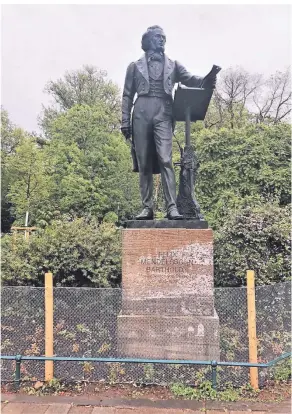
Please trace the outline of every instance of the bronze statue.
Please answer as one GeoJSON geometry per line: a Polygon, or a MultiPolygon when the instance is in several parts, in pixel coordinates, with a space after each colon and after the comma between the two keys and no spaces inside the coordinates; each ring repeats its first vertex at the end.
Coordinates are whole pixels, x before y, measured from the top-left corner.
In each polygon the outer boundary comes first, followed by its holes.
{"type": "Polygon", "coordinates": [[[173,110],[172,92],[175,84],[179,82],[189,87],[196,87],[215,88],[216,75],[205,78],[192,75],[179,62],[169,59],[164,53],[166,38],[162,28],[158,26],[153,26],[148,28],[142,37],[142,48],[145,53],[139,60],[130,64],[127,69],[122,102],[122,125],[121,130],[126,139],[132,139],[132,154],[134,165],[134,171],[139,172],[141,197],[144,210],[135,218],[139,220],[150,220],[154,218],[153,207],[153,174],[161,173],[161,177],[167,211],[167,218],[171,220],[183,219],[182,215],[178,212],[176,202],[176,184],[172,161],[173,110]],[[137,95],[131,119],[134,97],[137,95]]]}

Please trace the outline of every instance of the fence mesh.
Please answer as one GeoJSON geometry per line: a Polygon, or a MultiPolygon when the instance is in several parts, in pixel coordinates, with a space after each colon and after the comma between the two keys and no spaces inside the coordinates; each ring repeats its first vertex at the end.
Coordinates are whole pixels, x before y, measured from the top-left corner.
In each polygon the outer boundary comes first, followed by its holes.
{"type": "MultiPolygon", "coordinates": [[[[31,287],[2,287],[1,292],[1,353],[4,355],[14,355],[19,354],[28,356],[33,355],[44,355],[45,349],[45,340],[44,297],[44,289],[31,287]]],[[[26,361],[26,363],[22,364],[21,371],[22,378],[44,378],[44,363],[41,361],[26,361]]],[[[1,370],[2,380],[12,380],[15,367],[15,361],[1,361],[1,370]]]]}
{"type": "MultiPolygon", "coordinates": [[[[166,322],[162,328],[158,321],[152,338],[145,338],[145,345],[135,350],[134,354],[126,354],[120,350],[124,348],[123,340],[119,335],[119,318],[122,312],[122,289],[66,288],[54,288],[54,352],[56,356],[99,357],[132,357],[151,358],[144,353],[149,347],[149,343],[153,343],[153,351],[156,345],[167,349],[170,338],[174,338],[180,350],[191,353],[179,319],[175,327],[166,322]]],[[[3,287],[1,292],[2,308],[2,355],[44,355],[44,288],[20,287],[3,287]]],[[[103,381],[111,383],[124,382],[152,383],[165,385],[176,382],[194,385],[200,378],[211,379],[210,367],[196,367],[188,365],[138,364],[120,363],[54,362],[54,377],[69,381],[103,381]]],[[[290,350],[291,314],[291,284],[288,282],[279,284],[256,287],[257,334],[259,362],[267,362],[290,350]]],[[[219,332],[218,341],[221,361],[248,362],[248,344],[246,288],[216,288],[215,293],[215,306],[219,319],[219,332]]],[[[235,385],[242,385],[248,383],[248,369],[243,367],[219,368],[219,382],[223,387],[228,381],[235,385]]],[[[44,380],[44,362],[26,361],[21,364],[22,379],[44,380]]],[[[12,381],[14,372],[14,361],[2,361],[2,381],[12,381]]],[[[259,370],[261,384],[273,374],[274,370],[259,370]]],[[[143,303],[144,314],[147,308],[147,303],[143,303]]],[[[143,310],[135,309],[136,315],[143,310]]]]}

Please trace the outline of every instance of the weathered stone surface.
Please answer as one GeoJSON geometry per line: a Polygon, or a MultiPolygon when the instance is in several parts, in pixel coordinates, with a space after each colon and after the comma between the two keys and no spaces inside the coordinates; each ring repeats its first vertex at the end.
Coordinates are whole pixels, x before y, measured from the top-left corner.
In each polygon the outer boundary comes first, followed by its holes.
{"type": "Polygon", "coordinates": [[[177,298],[193,295],[209,297],[212,302],[213,294],[213,237],[212,230],[168,229],[125,229],[123,233],[123,252],[122,283],[125,299],[166,298],[177,298]]]}
{"type": "Polygon", "coordinates": [[[214,359],[219,360],[220,356],[219,347],[219,320],[217,315],[210,317],[182,316],[170,316],[124,315],[120,314],[118,318],[119,334],[119,348],[122,354],[127,357],[169,359],[207,360],[214,359]]]}
{"type": "Polygon", "coordinates": [[[202,360],[219,359],[219,320],[214,310],[213,253],[213,234],[211,229],[158,228],[123,229],[123,253],[122,276],[123,297],[122,310],[118,319],[119,335],[119,350],[123,355],[149,358],[184,359],[202,360]]]}
{"type": "Polygon", "coordinates": [[[197,295],[183,295],[180,297],[167,297],[151,298],[133,299],[131,296],[130,299],[126,299],[126,291],[123,301],[123,314],[131,314],[138,315],[142,314],[151,315],[175,315],[173,316],[182,315],[190,315],[213,316],[214,312],[214,303],[213,296],[206,297],[197,295]]]}

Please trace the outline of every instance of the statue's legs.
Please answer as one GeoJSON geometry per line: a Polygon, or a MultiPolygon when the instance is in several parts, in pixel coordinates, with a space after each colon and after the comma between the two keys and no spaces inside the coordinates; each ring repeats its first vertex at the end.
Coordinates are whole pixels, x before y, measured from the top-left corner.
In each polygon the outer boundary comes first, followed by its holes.
{"type": "Polygon", "coordinates": [[[155,147],[153,137],[153,126],[151,110],[151,102],[153,98],[147,98],[139,97],[135,104],[133,115],[133,130],[136,153],[139,171],[140,189],[143,208],[153,209],[153,186],[152,163],[155,151],[155,147]]]}
{"type": "Polygon", "coordinates": [[[161,177],[163,188],[167,211],[168,213],[176,208],[176,186],[175,175],[172,162],[172,136],[173,132],[172,127],[172,103],[170,99],[166,100],[157,97],[157,109],[153,124],[154,124],[154,135],[155,145],[161,172],[161,177]]]}
{"type": "Polygon", "coordinates": [[[172,125],[171,121],[164,121],[156,124],[154,128],[154,133],[156,148],[157,153],[161,172],[161,177],[167,211],[168,213],[176,207],[176,185],[175,176],[172,164],[172,125]]]}
{"type": "Polygon", "coordinates": [[[161,172],[161,176],[167,211],[168,213],[176,208],[176,187],[175,176],[172,164],[172,107],[171,98],[167,99],[155,97],[142,96],[137,99],[133,113],[133,132],[140,179],[140,188],[143,207],[153,209],[153,177],[152,173],[153,159],[157,156],[161,172]]]}

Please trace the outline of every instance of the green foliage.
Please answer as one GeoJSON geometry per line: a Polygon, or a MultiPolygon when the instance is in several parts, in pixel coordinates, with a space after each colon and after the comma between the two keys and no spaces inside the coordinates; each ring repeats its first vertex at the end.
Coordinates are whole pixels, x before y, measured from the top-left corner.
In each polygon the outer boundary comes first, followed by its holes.
{"type": "Polygon", "coordinates": [[[65,384],[60,381],[60,380],[56,378],[52,378],[52,379],[46,382],[41,382],[39,381],[35,383],[34,387],[25,387],[24,386],[23,391],[29,395],[34,395],[38,396],[47,395],[56,395],[65,391],[67,389],[66,388],[65,384]]]}
{"type": "Polygon", "coordinates": [[[217,393],[212,387],[212,385],[210,381],[204,381],[196,388],[185,386],[182,384],[174,384],[171,388],[171,390],[175,396],[179,396],[183,397],[187,399],[196,400],[208,399],[209,400],[215,400],[217,397],[217,393]]]}
{"type": "Polygon", "coordinates": [[[24,135],[11,155],[5,155],[4,172],[4,195],[6,203],[6,208],[15,218],[15,224],[24,225],[25,212],[29,211],[29,224],[44,227],[61,214],[69,214],[73,219],[75,216],[96,217],[102,222],[103,217],[109,213],[117,216],[116,222],[129,218],[137,211],[140,201],[138,186],[138,176],[132,173],[132,166],[130,156],[130,151],[121,134],[112,130],[114,119],[108,108],[103,103],[92,107],[85,105],[76,105],[67,111],[56,116],[50,126],[50,139],[45,146],[40,147],[34,137],[24,135]]]}
{"type": "Polygon", "coordinates": [[[10,120],[7,112],[1,107],[1,228],[3,232],[7,232],[14,220],[11,209],[11,205],[9,201],[7,196],[9,191],[9,186],[11,182],[11,178],[9,174],[9,169],[8,165],[9,163],[10,157],[14,154],[17,147],[23,140],[25,136],[25,132],[21,129],[16,127],[10,120]]]}
{"type": "Polygon", "coordinates": [[[108,365],[107,363],[109,370],[108,376],[109,378],[109,384],[114,384],[118,382],[121,376],[125,375],[125,373],[124,364],[118,363],[109,363],[108,365]]]}
{"type": "MultiPolygon", "coordinates": [[[[284,323],[285,321],[285,314],[280,310],[281,306],[278,305],[275,309],[274,316],[273,327],[269,324],[263,327],[264,323],[265,316],[268,316],[261,307],[257,313],[257,323],[260,327],[259,332],[257,335],[258,350],[259,360],[263,362],[267,362],[283,354],[291,349],[291,332],[288,330],[289,322],[284,323]],[[262,360],[264,355],[264,361],[262,360]],[[277,330],[274,328],[277,327],[277,330]]],[[[286,307],[286,319],[291,318],[291,313],[290,309],[287,309],[287,304],[283,303],[284,307],[286,307]]],[[[274,305],[272,302],[270,306],[274,305]]],[[[279,368],[281,366],[279,363],[279,368]]],[[[278,368],[278,365],[275,367],[278,368]]]]}
{"type": "Polygon", "coordinates": [[[109,212],[107,213],[106,213],[103,219],[103,222],[116,223],[117,223],[118,219],[118,216],[113,212],[109,212]]]}
{"type": "Polygon", "coordinates": [[[6,170],[9,180],[7,199],[12,205],[11,211],[14,215],[16,224],[24,225],[24,218],[27,211],[29,212],[30,222],[35,223],[37,219],[41,217],[42,206],[49,202],[50,192],[52,185],[51,179],[48,175],[45,161],[44,152],[39,149],[36,144],[35,139],[31,137],[27,137],[16,147],[14,155],[6,159],[6,170]]]}
{"type": "Polygon", "coordinates": [[[218,228],[224,221],[230,210],[235,210],[247,202],[251,204],[256,202],[269,201],[273,199],[278,199],[281,206],[289,204],[291,195],[290,173],[291,131],[289,124],[281,124],[273,126],[252,125],[239,129],[221,129],[217,131],[202,129],[193,139],[200,165],[196,191],[197,197],[202,209],[213,228],[218,228]]]}
{"type": "Polygon", "coordinates": [[[291,378],[291,364],[292,360],[288,358],[284,360],[275,365],[271,370],[270,376],[277,382],[275,383],[285,382],[289,381],[291,378]]]}
{"type": "Polygon", "coordinates": [[[120,99],[119,88],[111,80],[107,79],[107,72],[90,65],[84,65],[81,70],[67,71],[63,77],[55,81],[51,81],[46,85],[45,90],[55,102],[53,107],[44,108],[44,112],[40,120],[40,123],[46,135],[49,133],[51,123],[60,112],[65,112],[76,105],[84,105],[93,106],[101,104],[105,105],[114,118],[113,126],[118,127],[118,123],[120,107],[120,99]]]}
{"type": "Polygon", "coordinates": [[[195,387],[186,386],[182,384],[174,384],[170,387],[172,392],[175,396],[184,397],[185,399],[198,400],[216,400],[228,402],[234,402],[248,397],[253,398],[257,395],[258,391],[255,390],[248,385],[243,387],[235,388],[231,384],[227,384],[224,390],[217,391],[213,389],[210,381],[204,380],[195,387]]]}
{"type": "Polygon", "coordinates": [[[51,175],[55,185],[52,195],[52,199],[56,209],[60,209],[62,213],[74,213],[80,216],[93,215],[101,219],[109,212],[114,212],[120,220],[131,217],[139,204],[138,177],[132,173],[132,167],[129,148],[120,133],[110,131],[112,120],[106,109],[101,105],[92,107],[84,105],[79,105],[72,108],[65,113],[58,116],[51,125],[51,143],[46,149],[47,156],[51,161],[51,175]]]}
{"type": "Polygon", "coordinates": [[[45,88],[46,92],[50,94],[63,110],[71,109],[74,105],[85,104],[92,106],[99,102],[103,102],[113,110],[114,105],[119,104],[118,95],[119,97],[119,90],[116,84],[107,79],[107,72],[90,65],[84,65],[81,70],[69,71],[66,72],[63,79],[59,79],[56,81],[50,81],[45,88]]]}
{"type": "Polygon", "coordinates": [[[225,320],[220,326],[220,351],[224,356],[224,360],[231,361],[238,360],[239,355],[246,351],[245,346],[245,341],[243,341],[241,337],[243,330],[238,330],[228,326],[224,324],[225,320]]]}
{"type": "Polygon", "coordinates": [[[251,269],[256,272],[256,284],[267,284],[286,280],[290,278],[290,256],[291,252],[290,239],[290,210],[289,206],[282,208],[275,204],[264,204],[258,207],[245,208],[230,215],[220,229],[216,232],[214,264],[215,268],[215,284],[218,286],[236,286],[245,285],[246,274],[246,270],[251,269]]]}
{"type": "Polygon", "coordinates": [[[91,148],[96,146],[99,147],[106,142],[108,137],[105,134],[113,131],[113,125],[115,121],[114,115],[106,105],[102,103],[98,103],[97,105],[91,106],[84,104],[75,105],[66,111],[59,114],[52,122],[49,129],[50,139],[57,139],[67,144],[76,143],[79,149],[83,151],[86,155],[90,152],[91,148]]]}
{"type": "MultiPolygon", "coordinates": [[[[19,239],[15,250],[7,251],[7,256],[4,279],[10,283],[41,283],[42,270],[52,265],[58,274],[58,283],[73,284],[103,285],[110,278],[107,269],[102,277],[87,264],[77,248],[72,253],[72,268],[62,256],[58,267],[57,259],[69,242],[56,229],[56,219],[65,230],[64,234],[70,233],[68,221],[76,222],[76,218],[83,217],[85,223],[96,220],[104,225],[112,223],[118,224],[134,215],[140,207],[138,174],[133,174],[129,147],[119,131],[120,97],[118,87],[107,78],[106,72],[90,66],[85,66],[80,70],[66,72],[63,78],[47,83],[46,91],[54,101],[54,106],[45,109],[41,122],[46,139],[29,135],[12,124],[6,111],[2,110],[2,225],[5,233],[12,224],[24,224],[25,212],[29,211],[29,224],[37,226],[41,231],[32,238],[29,246],[19,239]],[[51,234],[60,240],[49,241],[55,250],[49,259],[41,242],[51,234]],[[41,263],[40,252],[44,252],[45,263],[41,263]],[[80,270],[76,260],[83,260],[80,270]]],[[[193,123],[191,129],[192,139],[200,164],[195,191],[203,213],[209,224],[215,231],[215,281],[217,286],[239,286],[244,284],[246,268],[251,268],[256,271],[258,284],[282,281],[289,277],[289,212],[287,207],[290,203],[290,125],[279,122],[271,125],[266,121],[256,124],[246,106],[246,95],[258,89],[258,77],[236,69],[221,75],[222,80],[215,93],[205,122],[193,123]],[[231,81],[238,85],[239,96],[235,97],[229,86],[231,81]]],[[[163,191],[158,175],[154,180],[156,213],[159,219],[164,218],[165,214],[163,191]]],[[[184,125],[178,122],[176,135],[179,142],[184,144],[184,125]]],[[[113,274],[110,285],[120,278],[120,266],[110,268],[113,274]]],[[[180,160],[179,151],[174,139],[174,163],[180,160]]],[[[275,87],[286,86],[284,75],[275,87]]],[[[266,120],[274,114],[262,114],[266,120]]],[[[94,255],[88,252],[90,264],[94,255]]],[[[177,182],[180,169],[176,168],[177,182]]],[[[119,251],[115,260],[120,261],[119,251]]],[[[113,252],[117,248],[113,240],[113,252]]],[[[10,244],[4,239],[3,246],[10,244]]]]}
{"type": "Polygon", "coordinates": [[[18,128],[10,121],[9,116],[7,111],[1,108],[1,150],[3,154],[8,155],[14,153],[17,146],[22,140],[25,136],[25,132],[20,128],[18,128]]]}
{"type": "Polygon", "coordinates": [[[15,242],[12,236],[6,235],[2,240],[2,280],[4,284],[13,285],[32,285],[39,286],[43,284],[43,275],[46,270],[52,271],[54,278],[54,283],[58,286],[82,286],[109,287],[119,283],[120,273],[121,273],[120,252],[121,247],[119,230],[111,223],[98,224],[95,220],[76,219],[68,222],[64,220],[53,221],[51,225],[31,236],[29,244],[19,235],[15,242]]]}
{"type": "Polygon", "coordinates": [[[204,122],[206,128],[210,129],[214,127],[218,129],[223,128],[241,128],[247,126],[250,122],[252,118],[252,114],[241,104],[237,103],[233,103],[231,108],[221,104],[221,102],[218,102],[218,95],[217,91],[216,91],[210,103],[204,122]]]}
{"type": "Polygon", "coordinates": [[[149,363],[144,365],[144,372],[145,378],[148,382],[149,381],[153,380],[155,373],[155,369],[154,364],[149,363]]]}
{"type": "MultiPolygon", "coordinates": [[[[279,124],[271,126],[250,124],[238,129],[228,129],[210,130],[198,125],[192,129],[192,142],[196,149],[200,164],[195,192],[202,211],[209,224],[215,231],[215,286],[240,286],[245,283],[245,274],[247,269],[255,269],[258,284],[272,283],[287,280],[290,276],[290,212],[289,208],[291,195],[290,170],[291,133],[289,124],[279,124]]],[[[182,132],[178,129],[178,141],[183,142],[182,132]]],[[[174,160],[179,161],[179,154],[175,149],[174,160]]]]}

